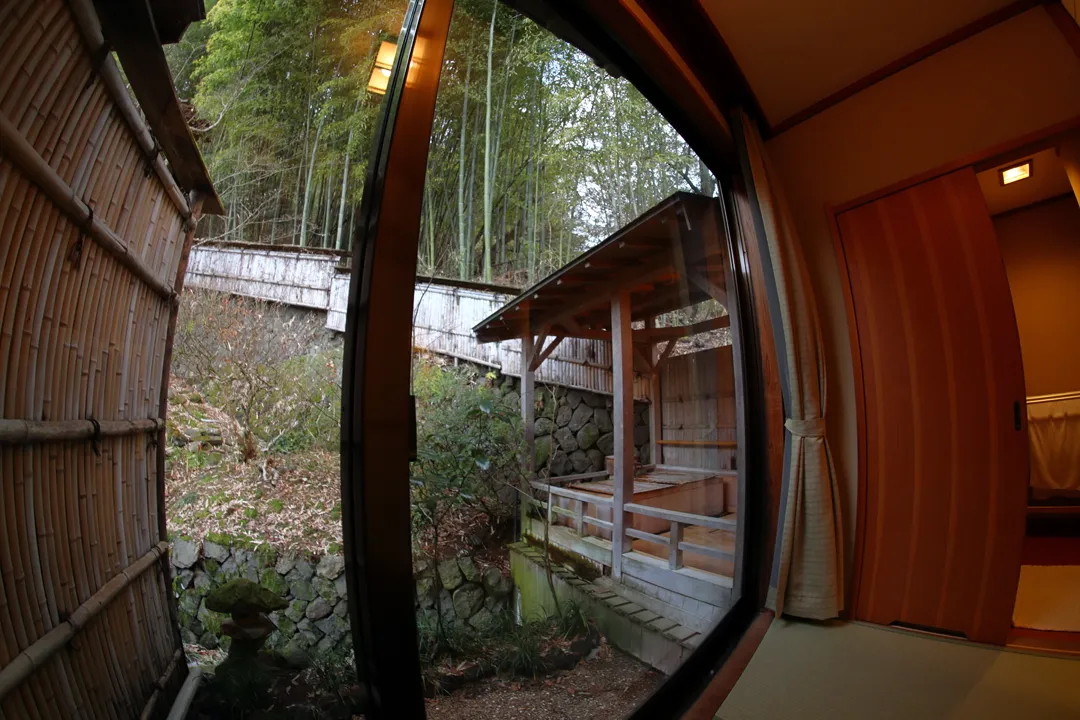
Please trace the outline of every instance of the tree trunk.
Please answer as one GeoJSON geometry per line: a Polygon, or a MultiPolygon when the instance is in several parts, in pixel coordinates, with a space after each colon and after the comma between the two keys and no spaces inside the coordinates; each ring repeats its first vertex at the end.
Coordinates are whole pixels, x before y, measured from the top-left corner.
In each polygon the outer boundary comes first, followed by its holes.
{"type": "MultiPolygon", "coordinates": [[[[350,164],[350,154],[354,131],[351,124],[350,129],[348,133],[342,178],[341,193],[338,216],[337,231],[335,246],[338,250],[344,249],[343,242],[344,239],[343,234],[345,210],[347,202],[347,193],[350,164]]],[[[359,110],[361,96],[358,96],[354,107],[353,116],[355,116],[359,110]]]]}
{"type": "Polygon", "coordinates": [[[326,113],[320,119],[312,146],[311,155],[304,191],[303,206],[299,244],[302,247],[307,246],[308,216],[311,194],[311,186],[316,156],[320,138],[326,118],[326,113]]]}
{"type": "Polygon", "coordinates": [[[698,163],[700,193],[712,197],[715,193],[715,183],[712,174],[704,163],[699,158],[698,163]]]}
{"type": "Polygon", "coordinates": [[[459,279],[468,280],[466,243],[465,194],[465,157],[466,137],[468,120],[467,115],[468,104],[469,82],[471,71],[471,56],[467,63],[464,92],[460,136],[458,180],[458,218],[459,240],[458,247],[459,279]]]}
{"type": "Polygon", "coordinates": [[[322,247],[328,247],[331,225],[332,196],[333,194],[331,190],[332,186],[333,169],[334,165],[332,160],[327,175],[325,185],[325,202],[324,219],[322,233],[322,247]]]}
{"type": "Polygon", "coordinates": [[[498,0],[493,0],[493,9],[489,33],[489,42],[488,46],[485,109],[484,182],[484,237],[483,278],[485,282],[492,282],[492,174],[494,169],[492,165],[491,119],[492,101],[491,93],[492,87],[492,68],[495,24],[498,5],[498,0]]]}

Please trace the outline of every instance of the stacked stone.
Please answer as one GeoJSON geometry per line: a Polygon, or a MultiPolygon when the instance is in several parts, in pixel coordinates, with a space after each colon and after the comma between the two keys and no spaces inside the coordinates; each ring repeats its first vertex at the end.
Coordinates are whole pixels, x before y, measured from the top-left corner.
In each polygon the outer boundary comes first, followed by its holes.
{"type": "Polygon", "coordinates": [[[508,610],[512,587],[511,581],[496,568],[490,566],[482,574],[471,557],[446,559],[433,567],[425,563],[419,563],[416,581],[417,593],[417,613],[422,617],[441,613],[444,622],[465,624],[478,629],[490,623],[500,614],[508,610]],[[442,588],[437,591],[435,579],[436,572],[442,588]]]}
{"type": "MultiPolygon", "coordinates": [[[[264,547],[254,550],[244,545],[209,541],[198,542],[180,538],[174,539],[171,557],[183,642],[215,649],[222,641],[222,616],[205,606],[211,592],[233,579],[247,578],[286,600],[287,606],[268,615],[278,629],[267,638],[266,647],[279,650],[288,658],[307,658],[348,651],[352,643],[350,630],[343,556],[330,554],[321,557],[279,554],[264,547]]],[[[482,573],[470,557],[445,560],[434,568],[422,562],[416,567],[417,613],[428,614],[441,611],[445,621],[481,627],[509,608],[513,583],[492,566],[482,573]],[[436,594],[435,571],[441,580],[441,591],[436,594]]]]}
{"type": "Polygon", "coordinates": [[[281,555],[265,548],[255,550],[208,541],[200,543],[177,538],[173,544],[172,558],[181,632],[185,642],[215,648],[221,640],[221,616],[206,608],[206,598],[216,588],[235,578],[245,578],[261,585],[287,601],[287,607],[268,615],[278,629],[267,640],[268,647],[279,649],[287,655],[320,655],[349,650],[352,640],[349,625],[344,560],[340,555],[311,556],[281,555]]]}
{"type": "MultiPolygon", "coordinates": [[[[535,427],[534,467],[537,472],[547,467],[552,477],[600,471],[604,469],[605,457],[614,453],[614,427],[612,415],[613,402],[612,397],[584,391],[556,387],[549,390],[538,388],[535,427]]],[[[643,465],[650,462],[648,412],[649,404],[636,401],[634,409],[634,441],[636,457],[643,465]]],[[[520,396],[515,390],[515,381],[508,377],[503,384],[504,396],[510,404],[520,404],[520,396]]]]}

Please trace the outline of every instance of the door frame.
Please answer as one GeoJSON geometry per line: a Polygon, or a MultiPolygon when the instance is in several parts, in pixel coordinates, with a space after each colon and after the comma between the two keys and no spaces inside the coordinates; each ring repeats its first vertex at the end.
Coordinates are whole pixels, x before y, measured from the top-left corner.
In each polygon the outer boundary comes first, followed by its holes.
{"type": "Polygon", "coordinates": [[[1063,139],[1080,129],[1080,115],[1070,119],[986,148],[836,205],[827,205],[825,209],[838,267],[847,323],[854,381],[857,441],[857,492],[853,568],[842,618],[852,620],[858,603],[866,539],[867,448],[865,383],[849,266],[840,234],[838,216],[843,213],[963,169],[970,167],[977,173],[991,169],[1063,139]]]}

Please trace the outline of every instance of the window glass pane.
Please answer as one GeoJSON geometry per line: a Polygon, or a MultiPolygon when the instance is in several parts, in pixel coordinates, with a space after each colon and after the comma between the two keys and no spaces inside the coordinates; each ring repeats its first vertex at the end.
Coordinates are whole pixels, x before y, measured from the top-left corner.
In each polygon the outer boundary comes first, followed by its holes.
{"type": "Polygon", "coordinates": [[[739,482],[735,373],[738,322],[729,316],[730,256],[716,181],[684,140],[627,80],[607,74],[593,59],[502,4],[484,1],[456,3],[431,139],[414,298],[413,383],[418,419],[418,458],[412,467],[414,562],[423,671],[433,693],[427,712],[432,718],[544,716],[626,717],[678,668],[735,601],[739,482]]]}
{"type": "Polygon", "coordinates": [[[297,705],[331,717],[363,713],[363,694],[357,682],[344,569],[339,447],[344,328],[350,277],[351,239],[407,0],[374,0],[359,2],[221,0],[207,3],[208,19],[190,27],[179,43],[165,47],[177,90],[226,210],[222,216],[202,218],[189,261],[177,325],[170,391],[167,497],[179,623],[188,657],[211,671],[194,704],[193,717],[251,717],[297,705]],[[253,581],[281,601],[266,607],[271,626],[248,617],[256,635],[269,630],[264,647],[274,659],[230,675],[220,665],[234,646],[226,615],[211,598],[235,581],[253,581]]]}

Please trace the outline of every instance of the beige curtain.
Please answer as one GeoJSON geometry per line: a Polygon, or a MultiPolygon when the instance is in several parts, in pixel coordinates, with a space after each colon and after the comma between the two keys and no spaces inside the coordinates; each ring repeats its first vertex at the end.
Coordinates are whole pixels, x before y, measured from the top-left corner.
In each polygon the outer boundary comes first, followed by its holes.
{"type": "Polygon", "coordinates": [[[782,332],[775,333],[785,395],[785,459],[778,534],[767,605],[777,613],[815,619],[835,618],[843,607],[843,544],[838,483],[825,431],[826,395],[826,368],[816,304],[803,254],[783,193],[754,122],[743,112],[739,118],[745,150],[743,159],[752,200],[756,200],[758,240],[767,246],[766,271],[772,320],[781,320],[782,332]]]}

